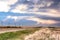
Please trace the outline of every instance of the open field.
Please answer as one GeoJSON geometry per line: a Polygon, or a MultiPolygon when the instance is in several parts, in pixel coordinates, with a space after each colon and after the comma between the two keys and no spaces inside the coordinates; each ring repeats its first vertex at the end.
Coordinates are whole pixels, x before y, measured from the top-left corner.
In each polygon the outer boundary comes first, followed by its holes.
{"type": "Polygon", "coordinates": [[[0,40],[23,40],[24,38],[23,39],[24,36],[35,32],[35,31],[41,29],[39,28],[21,28],[23,29],[19,28],[3,28],[1,29],[0,27],[0,40]],[[1,33],[2,32],[4,33],[1,33]]]}
{"type": "Polygon", "coordinates": [[[45,40],[43,39],[43,36],[44,38],[48,38],[46,40],[60,40],[57,38],[57,35],[59,35],[58,37],[60,38],[60,28],[0,28],[0,40],[45,40]],[[53,37],[51,35],[55,35],[53,37]],[[52,38],[49,38],[51,36],[52,38]],[[41,38],[41,39],[38,39],[38,38],[41,38]],[[2,34],[1,32],[3,32],[2,34]],[[41,34],[41,35],[40,35],[41,34]],[[42,38],[41,37],[42,37],[42,38]],[[55,37],[56,37],[56,38],[55,37]],[[55,39],[54,38],[55,38],[55,39]]]}

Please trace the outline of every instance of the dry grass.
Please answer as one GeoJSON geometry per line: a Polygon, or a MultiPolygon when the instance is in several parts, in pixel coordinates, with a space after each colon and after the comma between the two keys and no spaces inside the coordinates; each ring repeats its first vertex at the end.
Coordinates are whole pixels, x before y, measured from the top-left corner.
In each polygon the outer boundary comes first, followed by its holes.
{"type": "Polygon", "coordinates": [[[30,34],[26,36],[25,35],[25,40],[60,40],[60,30],[59,32],[55,31],[58,29],[52,28],[41,28],[41,29],[32,34],[30,34]]]}

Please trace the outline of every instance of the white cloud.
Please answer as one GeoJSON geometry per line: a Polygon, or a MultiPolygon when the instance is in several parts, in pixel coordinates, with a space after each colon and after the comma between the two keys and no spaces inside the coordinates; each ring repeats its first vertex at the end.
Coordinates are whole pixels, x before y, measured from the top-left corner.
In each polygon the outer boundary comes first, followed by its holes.
{"type": "Polygon", "coordinates": [[[18,13],[26,13],[27,11],[28,5],[21,4],[21,5],[16,6],[16,8],[12,10],[11,11],[11,12],[18,13]]]}
{"type": "Polygon", "coordinates": [[[7,0],[6,2],[10,5],[14,4],[19,0],[7,0]]]}
{"type": "Polygon", "coordinates": [[[12,5],[10,4],[14,4],[19,0],[0,0],[2,2],[7,2],[7,4],[12,5]]]}
{"type": "Polygon", "coordinates": [[[7,3],[8,2],[4,2],[0,1],[0,12],[8,12],[8,11],[10,8],[7,3]]]}
{"type": "Polygon", "coordinates": [[[8,12],[11,7],[9,6],[11,5],[15,3],[16,3],[17,0],[0,0],[0,12],[8,12]]]}

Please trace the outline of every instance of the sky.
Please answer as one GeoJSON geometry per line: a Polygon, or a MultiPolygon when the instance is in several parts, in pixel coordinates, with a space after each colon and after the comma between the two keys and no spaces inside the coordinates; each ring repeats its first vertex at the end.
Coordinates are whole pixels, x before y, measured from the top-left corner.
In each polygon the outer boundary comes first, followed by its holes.
{"type": "Polygon", "coordinates": [[[60,26],[60,0],[0,0],[0,25],[5,26],[9,25],[12,26],[10,25],[21,26],[60,26]]]}

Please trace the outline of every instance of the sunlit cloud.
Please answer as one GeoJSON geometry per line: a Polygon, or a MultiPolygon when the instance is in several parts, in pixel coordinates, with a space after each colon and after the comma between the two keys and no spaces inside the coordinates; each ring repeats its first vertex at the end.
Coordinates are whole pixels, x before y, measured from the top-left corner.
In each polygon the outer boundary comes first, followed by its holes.
{"type": "Polygon", "coordinates": [[[34,17],[31,17],[26,19],[29,20],[36,21],[38,25],[39,24],[53,24],[57,23],[57,21],[51,20],[46,20],[34,17]]]}

